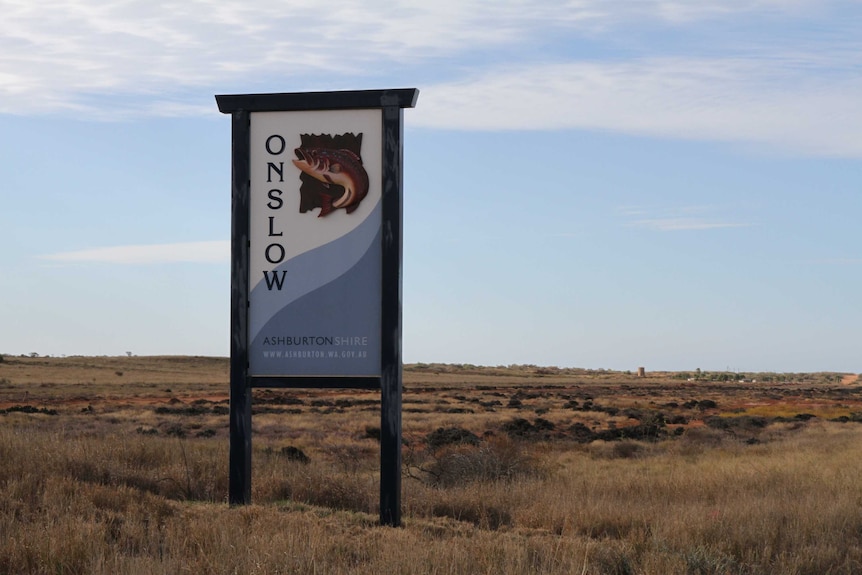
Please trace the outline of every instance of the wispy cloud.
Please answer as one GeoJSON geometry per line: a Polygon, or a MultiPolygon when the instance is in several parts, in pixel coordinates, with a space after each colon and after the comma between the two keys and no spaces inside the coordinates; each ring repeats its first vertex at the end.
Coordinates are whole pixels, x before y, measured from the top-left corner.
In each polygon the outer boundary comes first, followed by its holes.
{"type": "Polygon", "coordinates": [[[848,266],[853,266],[862,265],[862,258],[826,258],[822,259],[805,261],[805,263],[821,265],[848,266]]]}
{"type": "Polygon", "coordinates": [[[748,224],[725,222],[716,222],[692,218],[658,218],[654,219],[645,219],[633,221],[630,225],[663,232],[674,231],[709,230],[713,229],[730,228],[747,227],[748,224]]]}
{"type": "Polygon", "coordinates": [[[791,151],[823,155],[862,157],[862,117],[857,106],[862,96],[862,80],[854,70],[839,70],[825,79],[808,77],[798,62],[777,62],[773,60],[654,58],[621,62],[578,62],[493,70],[465,82],[441,84],[424,88],[422,106],[411,112],[411,123],[455,129],[595,129],[662,137],[759,143],[791,151]]]}
{"type": "Polygon", "coordinates": [[[274,4],[264,0],[248,0],[242,4],[211,0],[191,0],[183,2],[152,2],[140,0],[109,4],[95,0],[59,0],[50,6],[19,0],[0,0],[0,112],[59,111],[79,108],[81,96],[103,93],[149,95],[154,99],[180,97],[183,89],[206,87],[208,93],[214,88],[269,81],[275,76],[305,83],[351,84],[364,74],[379,75],[380,64],[411,64],[479,49],[523,42],[545,26],[572,27],[594,15],[593,2],[554,0],[536,6],[516,0],[501,0],[492,6],[477,0],[443,0],[432,2],[370,0],[359,5],[350,0],[331,0],[325,8],[297,0],[274,4]]]}
{"type": "Polygon", "coordinates": [[[219,263],[230,262],[230,241],[204,241],[202,242],[192,242],[164,244],[115,246],[67,252],[63,252],[39,256],[43,260],[69,264],[92,263],[127,264],[201,263],[219,263]]]}
{"type": "Polygon", "coordinates": [[[98,118],[150,115],[166,116],[216,114],[211,94],[262,87],[264,91],[378,87],[385,70],[423,89],[421,105],[410,114],[411,125],[467,130],[594,129],[663,137],[757,143],[809,154],[862,157],[862,117],[856,104],[862,99],[862,45],[846,24],[840,30],[789,38],[766,37],[762,45],[716,34],[698,35],[693,27],[714,21],[733,22],[732,18],[803,21],[805,16],[848,7],[843,0],[569,0],[522,1],[440,0],[434,2],[368,0],[360,6],[350,0],[331,0],[325,9],[297,0],[273,4],[265,0],[249,0],[241,4],[212,0],[106,3],[95,0],[58,0],[49,7],[26,0],[0,0],[0,113],[74,113],[98,118]],[[668,47],[618,49],[621,38],[633,31],[659,35],[670,30],[688,30],[685,54],[668,47]],[[615,56],[585,58],[571,48],[585,39],[615,56]],[[273,87],[273,77],[286,79],[273,87]],[[704,37],[701,46],[690,39],[704,37]]]}
{"type": "Polygon", "coordinates": [[[732,221],[715,215],[718,210],[713,206],[687,206],[672,209],[654,210],[636,207],[623,207],[618,211],[627,220],[626,226],[662,232],[707,230],[748,227],[752,224],[742,222],[732,221]]]}
{"type": "Polygon", "coordinates": [[[684,22],[727,15],[742,12],[750,12],[764,10],[775,10],[785,12],[799,11],[807,7],[816,6],[816,0],[728,0],[724,2],[706,1],[693,2],[685,0],[656,0],[644,4],[651,5],[661,17],[674,22],[684,22]]]}

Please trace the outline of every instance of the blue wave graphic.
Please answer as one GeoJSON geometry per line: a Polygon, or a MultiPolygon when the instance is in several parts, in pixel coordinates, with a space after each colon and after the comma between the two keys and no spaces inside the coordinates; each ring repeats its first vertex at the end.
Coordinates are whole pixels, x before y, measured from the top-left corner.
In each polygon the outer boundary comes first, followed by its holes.
{"type": "MultiPolygon", "coordinates": [[[[303,296],[328,284],[355,266],[366,254],[371,245],[380,245],[379,233],[382,220],[382,210],[381,203],[379,201],[363,222],[349,233],[329,243],[299,255],[281,264],[272,271],[269,275],[285,273],[283,289],[269,289],[265,281],[261,281],[255,286],[250,295],[251,306],[249,314],[250,340],[254,340],[271,318],[282,309],[303,296]]],[[[252,284],[261,278],[250,278],[252,284]]]]}
{"type": "Polygon", "coordinates": [[[251,375],[346,376],[380,376],[381,304],[381,259],[380,248],[381,232],[379,227],[362,257],[345,273],[328,283],[294,300],[280,309],[259,331],[250,344],[250,371],[251,375]]]}

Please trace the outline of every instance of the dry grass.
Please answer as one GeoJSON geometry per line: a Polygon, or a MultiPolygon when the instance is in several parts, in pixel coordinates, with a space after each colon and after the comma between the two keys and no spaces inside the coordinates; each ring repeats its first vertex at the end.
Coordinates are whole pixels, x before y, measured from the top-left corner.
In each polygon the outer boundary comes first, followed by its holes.
{"type": "Polygon", "coordinates": [[[226,361],[201,358],[32,358],[6,358],[0,369],[0,573],[148,573],[366,573],[787,574],[862,573],[862,425],[827,419],[861,412],[859,388],[815,378],[770,385],[681,383],[670,375],[639,380],[626,374],[543,371],[529,366],[489,371],[441,366],[409,369],[405,376],[405,432],[404,528],[377,527],[378,409],[374,392],[255,390],[253,506],[227,507],[226,361]],[[675,418],[677,422],[658,425],[659,434],[638,439],[620,432],[675,418]],[[425,441],[437,428],[459,428],[466,433],[438,434],[432,449],[425,441]],[[439,443],[439,437],[476,437],[460,443],[439,443]],[[96,372],[96,384],[82,376],[96,372]]]}

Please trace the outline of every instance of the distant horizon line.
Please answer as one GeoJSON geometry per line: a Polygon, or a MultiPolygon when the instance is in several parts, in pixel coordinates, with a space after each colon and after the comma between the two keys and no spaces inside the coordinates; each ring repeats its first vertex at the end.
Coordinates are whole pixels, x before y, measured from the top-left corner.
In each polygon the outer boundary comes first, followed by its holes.
{"type": "MultiPolygon", "coordinates": [[[[581,372],[588,374],[613,373],[636,376],[640,367],[632,369],[596,368],[569,366],[565,367],[527,363],[502,365],[477,364],[458,362],[404,362],[402,367],[415,369],[452,368],[465,370],[476,369],[501,370],[517,370],[532,369],[537,370],[537,375],[552,375],[554,371],[562,373],[581,372]],[[552,373],[541,373],[542,369],[552,373]]],[[[135,354],[131,352],[117,355],[99,354],[40,354],[33,352],[20,354],[8,353],[0,353],[0,364],[8,358],[37,359],[114,358],[121,359],[144,358],[176,358],[230,360],[228,355],[174,354],[135,354]]],[[[809,374],[862,375],[862,372],[825,370],[801,371],[723,370],[694,368],[696,369],[644,369],[645,374],[678,374],[682,373],[699,375],[718,374],[756,375],[761,374],[809,374]]]]}

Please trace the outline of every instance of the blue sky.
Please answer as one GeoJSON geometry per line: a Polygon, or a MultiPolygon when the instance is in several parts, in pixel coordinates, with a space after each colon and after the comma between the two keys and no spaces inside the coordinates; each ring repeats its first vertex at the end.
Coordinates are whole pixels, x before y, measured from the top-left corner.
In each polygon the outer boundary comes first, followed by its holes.
{"type": "Polygon", "coordinates": [[[862,2],[846,0],[649,0],[328,2],[325,8],[305,2],[242,1],[128,2],[0,0],[0,299],[0,352],[62,355],[229,354],[230,119],[217,111],[213,94],[417,87],[421,91],[417,107],[405,111],[404,359],[408,362],[515,363],[616,369],[778,371],[862,371],[860,214],[862,203],[862,2]]]}

